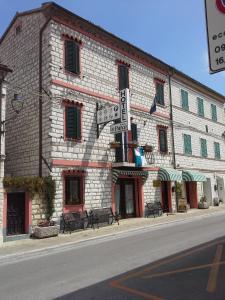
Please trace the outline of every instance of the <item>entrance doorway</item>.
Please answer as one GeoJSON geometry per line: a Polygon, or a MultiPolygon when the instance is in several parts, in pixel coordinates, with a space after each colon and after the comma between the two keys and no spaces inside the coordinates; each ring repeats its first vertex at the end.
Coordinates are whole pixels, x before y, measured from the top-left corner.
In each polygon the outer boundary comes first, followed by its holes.
{"type": "Polygon", "coordinates": [[[171,208],[171,197],[169,197],[170,189],[170,183],[167,181],[161,181],[161,191],[162,201],[163,211],[166,212],[170,212],[171,208]]]}
{"type": "Polygon", "coordinates": [[[7,235],[15,235],[24,234],[25,232],[25,193],[19,192],[17,193],[8,193],[7,196],[7,235]]]}
{"type": "Polygon", "coordinates": [[[118,179],[118,180],[115,186],[115,199],[116,211],[122,219],[123,218],[135,217],[135,210],[136,212],[135,203],[135,183],[134,179],[118,179]]]}

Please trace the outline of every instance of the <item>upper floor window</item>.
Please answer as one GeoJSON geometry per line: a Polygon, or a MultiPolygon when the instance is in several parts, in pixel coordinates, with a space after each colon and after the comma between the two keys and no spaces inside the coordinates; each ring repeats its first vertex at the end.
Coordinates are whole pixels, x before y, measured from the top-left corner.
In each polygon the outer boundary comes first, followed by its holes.
{"type": "Polygon", "coordinates": [[[183,109],[188,111],[189,109],[188,94],[188,92],[182,89],[181,90],[181,104],[183,109]]]}
{"type": "Polygon", "coordinates": [[[66,39],[64,43],[65,43],[65,70],[70,72],[74,74],[80,74],[80,43],[75,40],[71,39],[66,39]]]}
{"type": "Polygon", "coordinates": [[[164,83],[161,82],[156,80],[155,85],[156,83],[156,103],[164,106],[165,105],[164,100],[164,83]]]}
{"type": "Polygon", "coordinates": [[[201,152],[201,157],[207,157],[208,156],[207,149],[207,143],[206,139],[204,139],[200,138],[201,152]]]}
{"type": "Polygon", "coordinates": [[[167,153],[168,151],[167,135],[167,129],[162,127],[160,127],[158,128],[159,144],[159,151],[163,153],[167,153]]]}
{"type": "Polygon", "coordinates": [[[198,115],[202,117],[204,117],[204,106],[203,99],[202,99],[198,97],[197,96],[198,110],[198,115]]]}
{"type": "Polygon", "coordinates": [[[81,140],[81,113],[82,105],[80,104],[65,104],[65,137],[66,139],[77,140],[81,140]]]}
{"type": "Polygon", "coordinates": [[[129,67],[127,65],[123,64],[119,64],[118,67],[119,84],[119,90],[122,90],[126,88],[129,88],[129,67]]]}
{"type": "Polygon", "coordinates": [[[216,105],[212,104],[211,105],[211,116],[212,120],[216,122],[217,120],[217,109],[216,105]]]}
{"type": "Polygon", "coordinates": [[[216,159],[220,159],[221,158],[220,151],[220,144],[218,142],[214,142],[214,151],[215,157],[216,159]]]}
{"type": "Polygon", "coordinates": [[[192,153],[192,149],[191,136],[187,134],[184,134],[183,138],[184,142],[184,154],[186,154],[191,155],[192,153]]]}

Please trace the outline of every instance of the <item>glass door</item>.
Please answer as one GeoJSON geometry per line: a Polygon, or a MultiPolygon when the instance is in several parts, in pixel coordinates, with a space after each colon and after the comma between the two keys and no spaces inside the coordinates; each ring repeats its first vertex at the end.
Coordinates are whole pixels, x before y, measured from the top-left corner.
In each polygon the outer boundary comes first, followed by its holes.
{"type": "Polygon", "coordinates": [[[115,205],[116,211],[120,216],[121,218],[125,218],[134,217],[135,215],[135,189],[134,180],[119,179],[118,182],[115,187],[115,205]]]}

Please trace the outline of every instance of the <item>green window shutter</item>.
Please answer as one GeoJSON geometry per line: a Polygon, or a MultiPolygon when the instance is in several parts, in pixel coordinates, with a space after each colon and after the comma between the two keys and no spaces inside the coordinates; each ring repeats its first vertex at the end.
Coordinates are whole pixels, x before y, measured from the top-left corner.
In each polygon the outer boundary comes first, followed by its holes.
{"type": "Polygon", "coordinates": [[[65,43],[65,68],[66,70],[75,74],[79,74],[80,72],[80,48],[78,44],[75,41],[71,40],[66,40],[65,43]]]}
{"type": "Polygon", "coordinates": [[[206,140],[201,138],[200,140],[201,148],[201,156],[203,157],[207,157],[208,156],[207,151],[207,141],[206,140]]]}
{"type": "Polygon", "coordinates": [[[191,137],[190,135],[184,134],[184,154],[192,154],[192,150],[191,137]]]}
{"type": "Polygon", "coordinates": [[[202,117],[204,117],[204,106],[203,99],[197,97],[198,105],[198,115],[202,117]]]}
{"type": "Polygon", "coordinates": [[[129,88],[129,74],[128,67],[124,65],[120,65],[118,66],[119,68],[119,90],[122,90],[126,88],[129,88]]]}
{"type": "Polygon", "coordinates": [[[73,139],[80,139],[81,137],[81,111],[79,107],[73,106],[68,106],[64,109],[66,109],[66,138],[73,139]]]}
{"type": "Polygon", "coordinates": [[[216,159],[220,159],[221,158],[220,151],[220,144],[218,142],[214,142],[214,149],[215,157],[216,159]]]}
{"type": "Polygon", "coordinates": [[[164,105],[164,85],[158,82],[156,84],[156,102],[161,105],[164,105]]]}
{"type": "Polygon", "coordinates": [[[188,111],[189,109],[188,96],[188,92],[183,90],[181,90],[181,94],[182,106],[183,109],[188,111]]]}
{"type": "Polygon", "coordinates": [[[211,116],[213,121],[217,121],[217,109],[216,105],[212,104],[211,105],[211,116]]]}

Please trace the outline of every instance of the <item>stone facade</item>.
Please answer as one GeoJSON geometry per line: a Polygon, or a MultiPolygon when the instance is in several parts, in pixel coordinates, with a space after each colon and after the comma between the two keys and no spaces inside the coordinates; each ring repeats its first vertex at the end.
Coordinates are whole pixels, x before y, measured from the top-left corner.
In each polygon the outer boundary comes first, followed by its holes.
{"type": "MultiPolygon", "coordinates": [[[[113,169],[119,168],[115,164],[115,150],[109,148],[109,143],[113,141],[114,137],[110,132],[110,124],[105,125],[97,139],[96,104],[107,105],[112,105],[119,102],[118,79],[118,63],[126,64],[129,68],[129,83],[131,106],[131,118],[133,123],[137,125],[138,145],[151,144],[154,148],[154,152],[146,156],[148,164],[140,169],[150,172],[146,181],[143,185],[139,178],[135,178],[135,187],[138,206],[142,207],[135,216],[142,216],[145,202],[163,201],[162,196],[162,187],[158,181],[158,172],[160,168],[174,169],[174,153],[170,114],[171,110],[169,75],[172,68],[131,45],[78,17],[69,15],[60,7],[51,3],[43,5],[41,9],[23,14],[19,14],[2,39],[0,45],[0,56],[3,61],[13,68],[14,72],[9,78],[11,88],[9,92],[11,98],[19,89],[25,99],[23,110],[13,121],[7,124],[6,151],[6,173],[11,176],[20,175],[39,175],[39,148],[40,144],[39,133],[39,106],[41,98],[43,114],[41,120],[43,133],[42,140],[42,155],[47,165],[42,161],[43,175],[48,175],[51,166],[51,174],[56,181],[57,192],[55,202],[55,209],[54,218],[58,220],[64,209],[64,202],[65,192],[63,172],[68,171],[80,171],[85,172],[84,186],[84,205],[82,209],[90,210],[94,207],[115,206],[115,186],[112,182],[113,169]],[[81,120],[82,136],[80,141],[70,141],[65,139],[65,100],[82,104],[82,116],[81,120]],[[65,71],[64,64],[64,57],[65,53],[64,44],[65,37],[78,40],[81,45],[80,50],[80,65],[81,71],[79,75],[74,75],[65,71]],[[149,111],[156,93],[156,79],[163,83],[164,91],[164,105],[157,105],[156,112],[150,115],[149,111]],[[159,127],[165,128],[167,133],[168,151],[164,154],[159,151],[159,127]],[[40,87],[40,61],[42,67],[41,90],[40,87]],[[40,30],[42,34],[40,49],[40,30]]],[[[190,113],[184,113],[180,107],[180,98],[179,91],[182,84],[178,81],[172,80],[172,90],[176,168],[188,168],[198,165],[197,169],[212,174],[213,164],[221,174],[224,167],[220,162],[225,158],[221,147],[222,159],[218,162],[212,158],[212,144],[210,150],[208,159],[199,159],[198,138],[204,132],[205,124],[209,127],[210,143],[216,140],[220,140],[222,148],[221,134],[224,130],[224,119],[221,102],[216,101],[218,108],[218,122],[214,124],[209,118],[204,118],[204,124],[199,123],[199,119],[196,115],[195,99],[196,95],[195,91],[190,91],[190,113]],[[192,131],[196,147],[191,158],[183,155],[182,142],[182,133],[192,131]]],[[[167,186],[170,205],[169,211],[176,211],[174,181],[167,186]]],[[[33,223],[38,217],[34,214],[43,215],[40,211],[40,204],[33,202],[33,223]]],[[[119,166],[120,170],[131,171],[140,170],[131,163],[119,166]]],[[[11,117],[13,113],[9,103],[7,109],[7,116],[11,117]]],[[[203,98],[210,102],[206,88],[203,98]]]]}

